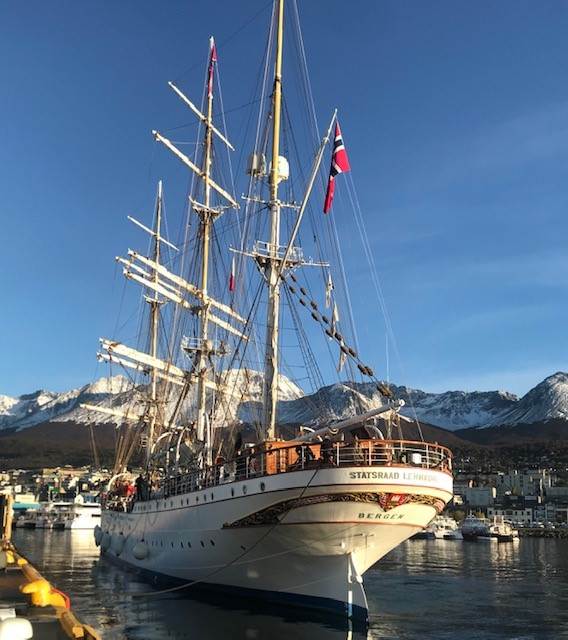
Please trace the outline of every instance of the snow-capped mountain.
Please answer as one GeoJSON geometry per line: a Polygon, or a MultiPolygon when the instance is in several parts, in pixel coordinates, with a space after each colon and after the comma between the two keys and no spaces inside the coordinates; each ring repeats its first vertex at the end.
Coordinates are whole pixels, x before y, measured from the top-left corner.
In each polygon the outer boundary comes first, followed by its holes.
{"type": "MultiPolygon", "coordinates": [[[[119,375],[111,377],[102,378],[88,385],[62,393],[41,390],[15,398],[8,396],[0,395],[0,429],[22,429],[46,422],[64,422],[71,421],[83,424],[92,424],[113,422],[113,417],[82,408],[81,404],[100,405],[114,409],[136,411],[136,405],[142,401],[142,396],[125,376],[119,375]]],[[[262,373],[255,371],[244,369],[228,371],[222,378],[223,385],[230,391],[237,390],[236,399],[232,405],[225,405],[224,416],[235,416],[239,409],[238,405],[258,401],[262,393],[262,373]]],[[[279,391],[282,401],[296,399],[303,395],[302,390],[294,383],[284,376],[280,376],[279,391]]]]}
{"type": "Polygon", "coordinates": [[[98,422],[100,417],[93,413],[83,409],[78,405],[85,403],[98,404],[104,402],[108,405],[108,399],[113,398],[112,405],[125,403],[130,400],[131,386],[127,378],[119,375],[109,378],[102,378],[89,385],[61,393],[41,390],[14,398],[7,396],[0,396],[0,430],[8,428],[20,429],[30,427],[47,421],[65,421],[70,420],[83,423],[98,422]]]}
{"type": "MultiPolygon", "coordinates": [[[[519,399],[514,395],[503,391],[481,392],[452,391],[436,394],[401,386],[390,385],[395,397],[404,400],[406,404],[401,412],[404,416],[450,430],[493,424],[514,407],[519,399]]],[[[374,383],[347,383],[324,387],[314,394],[288,402],[282,402],[279,406],[280,421],[309,424],[324,419],[338,420],[379,407],[384,404],[384,400],[374,383]]]]}
{"type": "MultiPolygon", "coordinates": [[[[382,405],[381,398],[377,391],[376,397],[365,395],[348,383],[339,383],[329,386],[323,387],[313,394],[300,396],[290,399],[281,399],[278,404],[278,421],[285,424],[302,424],[307,425],[346,418],[372,409],[382,405]]],[[[239,410],[238,418],[246,422],[254,422],[260,415],[261,404],[259,396],[255,401],[242,404],[239,410]]]]}
{"type": "Polygon", "coordinates": [[[477,427],[489,424],[494,424],[519,401],[518,397],[508,392],[502,391],[477,392],[449,391],[438,394],[430,394],[401,387],[397,391],[397,397],[403,398],[407,404],[401,413],[413,419],[416,415],[420,421],[452,430],[470,427],[477,427]]]}
{"type": "MultiPolygon", "coordinates": [[[[452,430],[467,428],[537,423],[555,419],[568,419],[568,373],[557,372],[547,378],[521,398],[503,391],[477,392],[450,391],[438,394],[391,385],[395,396],[407,402],[401,413],[411,418],[417,417],[422,422],[452,430]]],[[[140,397],[124,376],[116,376],[111,378],[103,378],[89,385],[61,393],[42,390],[15,398],[0,395],[0,430],[10,428],[21,429],[45,422],[73,421],[79,423],[96,423],[109,422],[113,418],[80,408],[80,403],[101,404],[118,409],[129,407],[140,397]]],[[[305,395],[300,388],[282,375],[279,383],[280,397],[278,408],[280,423],[313,425],[327,421],[343,419],[381,406],[384,400],[374,384],[345,382],[323,387],[314,393],[305,395]]],[[[262,373],[250,370],[226,372],[221,380],[228,390],[240,390],[226,414],[234,416],[246,423],[258,422],[260,416],[262,385],[262,373]]]]}
{"type": "Polygon", "coordinates": [[[568,374],[563,372],[557,372],[544,380],[511,406],[509,410],[494,420],[488,426],[523,424],[529,424],[556,419],[568,420],[568,374]]]}

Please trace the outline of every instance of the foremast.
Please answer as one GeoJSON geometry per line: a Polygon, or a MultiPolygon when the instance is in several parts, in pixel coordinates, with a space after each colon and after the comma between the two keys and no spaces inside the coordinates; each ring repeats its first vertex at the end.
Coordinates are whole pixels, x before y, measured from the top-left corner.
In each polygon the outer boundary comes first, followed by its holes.
{"type": "Polygon", "coordinates": [[[267,438],[276,438],[276,420],[278,393],[279,365],[279,333],[281,257],[279,252],[280,232],[280,217],[281,205],[278,195],[280,155],[280,131],[282,92],[282,67],[284,20],[284,0],[277,0],[277,32],[272,103],[272,159],[269,179],[270,193],[271,230],[267,264],[268,299],[267,304],[264,381],[263,394],[263,420],[267,438]]]}
{"type": "Polygon", "coordinates": [[[210,338],[209,327],[212,323],[242,338],[247,339],[239,330],[213,312],[212,308],[228,315],[230,319],[244,324],[244,320],[229,307],[213,299],[209,294],[209,275],[212,225],[227,207],[238,208],[238,205],[230,193],[214,181],[212,176],[213,158],[213,133],[232,150],[235,150],[228,140],[213,124],[214,71],[217,58],[214,38],[210,37],[205,115],[172,83],[169,83],[170,87],[197,116],[204,126],[203,156],[201,166],[197,165],[177,148],[172,142],[156,131],[153,132],[155,139],[163,144],[187,166],[203,183],[203,203],[190,196],[190,202],[193,210],[199,218],[199,228],[198,239],[201,256],[201,270],[199,286],[195,287],[182,279],[177,278],[189,292],[198,299],[200,305],[189,307],[198,318],[197,339],[194,344],[189,344],[185,350],[194,353],[194,373],[187,377],[184,389],[188,390],[189,384],[197,381],[196,414],[195,423],[198,441],[204,443],[204,454],[201,459],[202,465],[211,465],[213,461],[213,438],[211,421],[208,416],[207,405],[207,389],[219,390],[211,376],[211,361],[217,350],[210,338]],[[229,204],[223,206],[212,207],[212,190],[229,204]]]}

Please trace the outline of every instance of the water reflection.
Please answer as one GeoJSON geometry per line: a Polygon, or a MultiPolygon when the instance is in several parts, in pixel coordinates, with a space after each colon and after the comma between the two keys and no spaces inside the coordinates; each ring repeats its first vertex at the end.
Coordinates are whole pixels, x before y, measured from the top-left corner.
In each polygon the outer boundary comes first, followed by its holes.
{"type": "Polygon", "coordinates": [[[194,592],[191,596],[179,594],[153,594],[150,585],[135,579],[134,575],[100,559],[91,534],[81,532],[38,532],[18,530],[15,543],[58,587],[71,594],[74,611],[103,634],[104,640],[183,640],[187,639],[214,640],[221,638],[240,640],[289,640],[294,637],[303,640],[367,640],[367,631],[349,629],[346,622],[338,618],[293,608],[282,607],[226,596],[207,596],[194,592]],[[146,594],[142,598],[135,594],[146,594]]]}
{"type": "Polygon", "coordinates": [[[407,640],[418,638],[476,640],[510,639],[529,640],[557,640],[568,637],[568,542],[563,540],[537,540],[525,539],[517,543],[472,543],[453,541],[424,540],[412,541],[398,547],[366,574],[365,580],[371,614],[370,635],[374,638],[407,640]]]}
{"type": "MultiPolygon", "coordinates": [[[[459,638],[463,640],[559,640],[568,636],[568,541],[523,539],[518,544],[466,543],[455,541],[411,541],[395,549],[365,575],[371,622],[368,637],[374,640],[441,640],[459,638]]],[[[227,597],[203,600],[175,594],[138,599],[133,594],[151,591],[147,584],[135,580],[132,574],[100,560],[90,534],[16,530],[16,543],[56,585],[71,594],[74,607],[79,615],[101,631],[105,640],[193,639],[280,640],[295,638],[314,640],[365,639],[367,635],[334,626],[338,618],[315,617],[298,609],[275,608],[227,597]]]]}

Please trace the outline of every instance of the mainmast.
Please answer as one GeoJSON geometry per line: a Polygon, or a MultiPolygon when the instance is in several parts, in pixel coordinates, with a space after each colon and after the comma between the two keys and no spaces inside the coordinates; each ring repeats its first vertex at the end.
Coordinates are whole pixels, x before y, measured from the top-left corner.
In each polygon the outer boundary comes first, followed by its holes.
{"type": "MultiPolygon", "coordinates": [[[[158,297],[157,286],[159,282],[159,272],[160,258],[162,203],[162,181],[158,181],[158,189],[156,205],[154,236],[153,258],[155,265],[153,271],[153,281],[156,286],[153,297],[146,297],[147,302],[150,304],[150,354],[152,358],[157,359],[158,353],[159,311],[161,302],[158,297]]],[[[150,369],[151,387],[149,414],[147,457],[147,462],[149,465],[152,448],[158,411],[158,396],[157,391],[158,375],[156,367],[154,366],[150,369]]]]}
{"type": "Polygon", "coordinates": [[[263,394],[263,416],[268,438],[274,438],[276,434],[276,412],[278,393],[279,364],[278,359],[280,300],[280,265],[281,259],[279,253],[281,204],[278,195],[278,186],[280,179],[279,169],[280,131],[282,91],[282,62],[284,15],[284,0],[277,0],[277,35],[274,80],[272,103],[272,159],[269,179],[270,191],[271,231],[267,268],[268,294],[265,355],[265,370],[263,394]]]}
{"type": "Polygon", "coordinates": [[[207,416],[206,405],[206,383],[208,375],[208,362],[211,350],[208,337],[208,331],[210,304],[207,299],[211,225],[217,212],[211,209],[211,194],[212,138],[213,78],[213,65],[216,60],[214,38],[210,37],[210,54],[208,76],[207,105],[205,131],[203,165],[204,195],[204,206],[198,206],[194,205],[194,209],[200,217],[200,229],[202,257],[200,286],[202,294],[202,304],[199,311],[200,331],[197,356],[198,360],[197,374],[198,378],[197,405],[197,436],[200,441],[205,442],[206,456],[206,463],[212,465],[212,447],[211,426],[207,416]]]}

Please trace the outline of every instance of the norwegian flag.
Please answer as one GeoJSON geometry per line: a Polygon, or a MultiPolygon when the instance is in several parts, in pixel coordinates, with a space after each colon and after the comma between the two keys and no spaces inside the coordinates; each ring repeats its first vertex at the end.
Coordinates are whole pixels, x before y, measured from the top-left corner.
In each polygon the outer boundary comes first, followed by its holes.
{"type": "Polygon", "coordinates": [[[334,145],[331,162],[330,172],[323,211],[327,214],[331,208],[333,200],[335,188],[335,176],[341,173],[350,172],[350,167],[349,162],[343,141],[339,124],[337,121],[335,127],[334,145]]]}
{"type": "Polygon", "coordinates": [[[217,55],[215,43],[213,37],[211,37],[210,42],[210,56],[208,72],[208,98],[212,97],[213,93],[214,64],[217,62],[217,55]]]}

